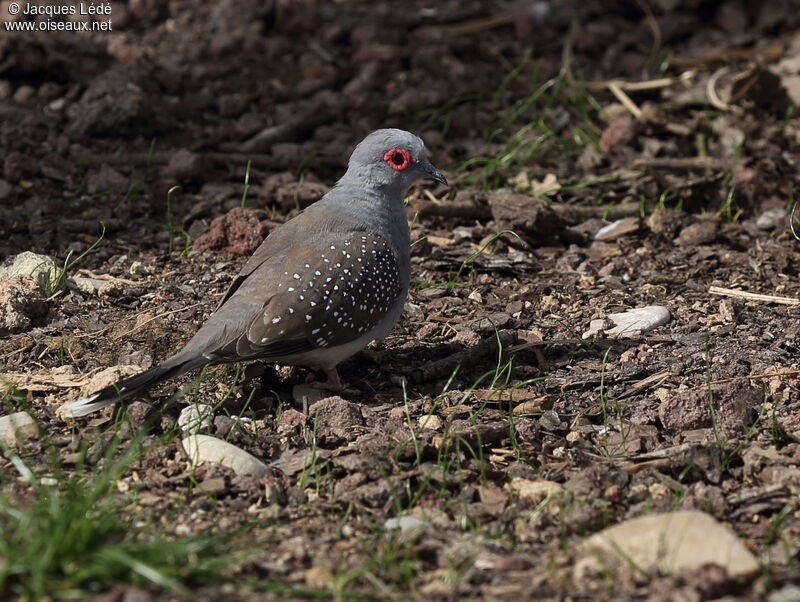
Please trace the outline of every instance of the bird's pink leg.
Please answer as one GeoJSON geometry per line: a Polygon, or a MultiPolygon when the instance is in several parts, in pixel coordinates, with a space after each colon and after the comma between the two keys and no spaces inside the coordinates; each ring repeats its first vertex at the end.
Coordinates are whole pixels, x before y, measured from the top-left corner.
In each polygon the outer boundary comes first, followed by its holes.
{"type": "Polygon", "coordinates": [[[312,369],[322,371],[326,377],[326,381],[322,382],[313,381],[313,375],[310,375],[309,381],[307,381],[312,387],[325,390],[338,391],[342,391],[344,387],[339,377],[336,367],[331,368],[327,368],[319,366],[314,366],[312,369]]]}

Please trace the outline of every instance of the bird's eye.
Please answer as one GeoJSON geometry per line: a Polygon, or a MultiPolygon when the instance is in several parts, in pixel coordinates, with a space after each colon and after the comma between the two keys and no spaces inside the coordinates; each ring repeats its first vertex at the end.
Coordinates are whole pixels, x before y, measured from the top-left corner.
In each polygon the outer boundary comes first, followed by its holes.
{"type": "Polygon", "coordinates": [[[384,155],[384,161],[393,169],[399,171],[405,170],[411,163],[411,156],[408,150],[401,148],[395,148],[387,151],[384,155]]]}

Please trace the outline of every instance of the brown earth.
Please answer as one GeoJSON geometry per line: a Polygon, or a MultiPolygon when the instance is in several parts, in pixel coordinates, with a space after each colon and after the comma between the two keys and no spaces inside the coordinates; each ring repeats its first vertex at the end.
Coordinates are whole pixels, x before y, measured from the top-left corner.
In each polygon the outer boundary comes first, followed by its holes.
{"type": "MultiPolygon", "coordinates": [[[[790,233],[790,211],[797,193],[800,150],[800,13],[791,2],[689,1],[611,2],[318,2],[306,0],[188,2],[112,2],[112,33],[0,33],[0,259],[26,250],[72,260],[105,235],[67,274],[101,281],[96,291],[67,283],[29,323],[0,341],[1,371],[47,381],[6,402],[35,415],[46,434],[21,448],[31,470],[48,472],[53,448],[69,470],[79,449],[100,454],[115,424],[110,417],[67,426],[55,416],[59,404],[80,394],[80,376],[112,365],[149,367],[180,347],[206,318],[245,258],[269,230],[318,198],[342,171],[352,145],[376,127],[401,127],[421,134],[453,186],[412,190],[413,288],[403,319],[389,337],[339,367],[348,389],[307,417],[308,401],[292,398],[306,371],[268,366],[214,368],[159,420],[146,441],[154,444],[122,477],[120,504],[127,519],[158,525],[154,537],[229,532],[240,526],[259,551],[234,565],[228,585],[189,584],[201,599],[265,599],[253,581],[297,587],[271,596],[335,595],[331,577],[355,571],[345,590],[382,599],[704,599],[757,600],[798,582],[800,447],[798,243],[790,233]],[[717,572],[619,577],[576,574],[581,542],[590,534],[635,516],[696,507],[729,525],[763,565],[761,574],[739,581],[717,572]],[[271,466],[272,475],[257,480],[208,463],[190,472],[178,437],[167,438],[186,399],[220,406],[208,433],[226,438],[271,466]],[[592,319],[646,305],[664,305],[673,317],[666,326],[626,339],[582,336],[592,319]],[[514,478],[559,483],[561,494],[535,503],[508,486],[514,478]],[[421,530],[387,536],[380,526],[400,515],[420,518],[421,530]],[[623,217],[620,231],[595,240],[599,228],[623,217]],[[720,288],[762,294],[751,299],[720,288]]],[[[197,375],[164,384],[128,410],[136,426],[197,375]]],[[[24,500],[33,494],[5,461],[5,492],[24,500]]],[[[120,600],[133,592],[122,585],[96,600],[120,600]]],[[[170,598],[157,588],[137,599],[170,598]]]]}

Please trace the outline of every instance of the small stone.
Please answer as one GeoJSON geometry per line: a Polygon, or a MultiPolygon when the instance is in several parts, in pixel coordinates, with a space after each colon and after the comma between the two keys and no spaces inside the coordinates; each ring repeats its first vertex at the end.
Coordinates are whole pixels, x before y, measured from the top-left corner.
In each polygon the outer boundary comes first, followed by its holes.
{"type": "Polygon", "coordinates": [[[41,292],[47,292],[48,288],[55,279],[58,272],[55,262],[52,258],[46,255],[37,254],[29,251],[25,251],[17,255],[8,258],[0,268],[0,281],[5,281],[17,278],[28,278],[35,281],[41,292]]]}
{"type": "Polygon", "coordinates": [[[37,437],[38,435],[38,426],[34,419],[26,412],[18,412],[9,415],[0,417],[0,439],[6,446],[15,446],[19,442],[37,437]]]}
{"type": "Polygon", "coordinates": [[[436,431],[441,430],[443,424],[441,418],[435,415],[427,415],[421,416],[418,420],[418,424],[420,428],[433,430],[436,431]]]}
{"type": "Polygon", "coordinates": [[[301,412],[291,408],[286,410],[282,411],[278,419],[278,426],[286,426],[299,427],[305,424],[307,416],[301,412]]]}
{"type": "Polygon", "coordinates": [[[66,279],[67,288],[87,296],[92,296],[97,294],[106,282],[107,281],[86,277],[74,277],[66,279]]]}
{"type": "Polygon", "coordinates": [[[164,175],[168,180],[182,182],[188,182],[200,176],[205,171],[205,163],[200,155],[186,149],[179,149],[171,158],[165,170],[164,175]]]}
{"type": "Polygon", "coordinates": [[[81,395],[85,396],[90,395],[110,385],[117,383],[121,380],[142,372],[141,366],[135,365],[116,365],[104,369],[92,375],[90,379],[81,387],[81,395]]]}
{"type": "Polygon", "coordinates": [[[18,87],[13,96],[14,101],[19,104],[26,104],[32,99],[35,94],[35,89],[28,85],[22,85],[18,87]]]}
{"type": "Polygon", "coordinates": [[[676,391],[669,394],[660,403],[658,411],[659,419],[667,432],[679,433],[695,429],[709,428],[715,425],[723,436],[738,436],[749,425],[756,410],[763,400],[763,391],[750,386],[747,382],[739,380],[711,386],[711,392],[705,387],[696,390],[676,391]],[[712,402],[713,412],[709,405],[709,398],[712,402]]]}
{"type": "Polygon", "coordinates": [[[354,439],[359,435],[359,427],[364,426],[364,419],[361,408],[358,404],[348,401],[338,396],[333,396],[314,403],[309,409],[309,417],[319,441],[333,446],[339,442],[354,439]]]}
{"type": "Polygon", "coordinates": [[[602,331],[607,338],[635,338],[646,332],[668,323],[671,319],[671,315],[668,309],[662,306],[646,306],[646,307],[634,309],[619,313],[609,314],[605,319],[595,319],[590,322],[589,330],[583,333],[582,338],[587,339],[600,334],[602,331]]]}
{"type": "Polygon", "coordinates": [[[103,194],[114,197],[124,196],[130,187],[129,179],[116,170],[107,166],[103,166],[98,170],[91,171],[87,179],[87,190],[94,194],[103,194]]]}
{"type": "Polygon", "coordinates": [[[35,281],[29,278],[17,278],[0,282],[0,337],[13,333],[23,332],[31,328],[36,319],[43,317],[47,314],[48,306],[45,296],[35,281]]]}
{"type": "Polygon", "coordinates": [[[602,153],[607,154],[615,154],[622,148],[630,144],[634,139],[636,135],[636,122],[632,116],[626,113],[617,118],[608,125],[601,135],[599,143],[599,147],[602,153]]]}
{"type": "Polygon", "coordinates": [[[776,207],[765,211],[756,219],[755,225],[759,229],[765,231],[769,231],[778,229],[782,227],[785,228],[789,226],[788,214],[785,208],[780,207],[776,207]]]}
{"type": "Polygon", "coordinates": [[[683,229],[675,240],[675,244],[682,246],[695,246],[713,243],[717,238],[720,227],[719,221],[713,220],[703,220],[690,225],[683,229]]]}
{"type": "Polygon", "coordinates": [[[481,502],[489,506],[496,507],[502,509],[508,501],[508,493],[499,487],[492,485],[486,486],[478,486],[478,494],[481,502]]]}
{"type": "Polygon", "coordinates": [[[389,530],[399,530],[404,533],[410,530],[421,528],[425,525],[424,521],[419,518],[412,516],[404,516],[400,517],[394,517],[387,519],[384,523],[384,529],[389,530]]]}
{"type": "Polygon", "coordinates": [[[752,579],[760,573],[760,564],[732,531],[709,515],[695,510],[691,510],[644,516],[629,520],[605,529],[591,536],[583,543],[584,557],[594,556],[604,568],[609,560],[621,567],[634,567],[648,574],[653,568],[672,575],[697,569],[711,563],[724,567],[732,579],[752,579]]]}
{"type": "Polygon", "coordinates": [[[144,275],[148,273],[147,269],[141,261],[133,261],[130,266],[128,270],[130,274],[135,275],[144,275]]]}
{"type": "Polygon", "coordinates": [[[671,239],[675,236],[678,231],[689,218],[685,213],[672,209],[657,209],[647,217],[645,222],[647,227],[655,234],[664,236],[671,239]]]}
{"type": "Polygon", "coordinates": [[[637,232],[640,226],[640,221],[638,217],[628,217],[616,221],[601,228],[595,234],[594,239],[598,241],[609,241],[614,240],[623,236],[637,232]]]}
{"type": "Polygon", "coordinates": [[[213,495],[219,494],[225,492],[227,488],[224,477],[212,477],[201,482],[198,486],[199,491],[213,495]]]}
{"type": "Polygon", "coordinates": [[[140,401],[135,401],[130,403],[126,407],[126,412],[134,426],[139,427],[143,426],[148,416],[149,416],[153,409],[151,405],[140,401]]]}
{"type": "Polygon", "coordinates": [[[559,495],[564,490],[563,485],[553,481],[541,480],[532,481],[521,477],[516,477],[506,486],[509,490],[517,494],[520,498],[528,500],[533,504],[538,504],[549,497],[559,495]]]}
{"type": "Polygon", "coordinates": [[[800,602],[800,586],[789,584],[778,590],[771,592],[767,598],[767,602],[800,602]]]}
{"type": "Polygon", "coordinates": [[[124,291],[124,287],[122,282],[117,280],[111,280],[105,282],[100,288],[98,292],[99,297],[105,300],[116,298],[122,295],[124,291]]]}
{"type": "Polygon", "coordinates": [[[483,304],[483,298],[480,292],[476,290],[474,290],[468,295],[468,299],[475,302],[479,304],[483,304]]]}
{"type": "Polygon", "coordinates": [[[196,434],[202,431],[209,432],[213,426],[214,414],[214,410],[212,406],[204,404],[193,404],[182,409],[178,418],[178,425],[182,432],[186,434],[196,434]]]}
{"type": "Polygon", "coordinates": [[[207,435],[198,434],[183,438],[182,444],[184,449],[189,457],[190,463],[193,467],[203,462],[217,463],[232,469],[237,475],[251,475],[259,477],[270,475],[271,471],[264,463],[245,451],[225,441],[207,435]]]}

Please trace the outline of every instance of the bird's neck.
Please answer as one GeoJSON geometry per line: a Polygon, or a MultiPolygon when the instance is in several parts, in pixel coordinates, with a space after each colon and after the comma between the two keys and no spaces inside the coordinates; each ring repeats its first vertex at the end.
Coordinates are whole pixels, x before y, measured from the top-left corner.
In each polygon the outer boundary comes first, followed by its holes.
{"type": "Polygon", "coordinates": [[[375,186],[370,182],[366,182],[362,179],[356,180],[350,179],[350,171],[336,183],[334,188],[337,198],[346,199],[353,213],[352,218],[362,223],[368,228],[376,232],[391,233],[393,243],[398,243],[398,252],[402,251],[401,246],[410,244],[409,228],[405,211],[404,200],[407,190],[398,186],[375,186]]]}

